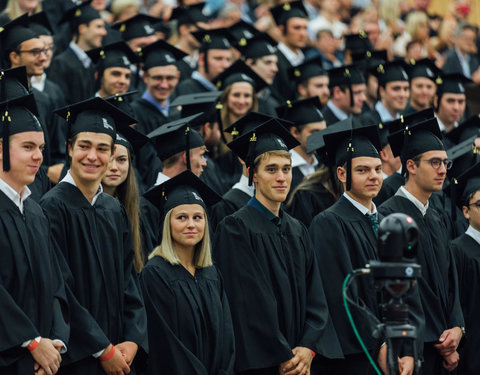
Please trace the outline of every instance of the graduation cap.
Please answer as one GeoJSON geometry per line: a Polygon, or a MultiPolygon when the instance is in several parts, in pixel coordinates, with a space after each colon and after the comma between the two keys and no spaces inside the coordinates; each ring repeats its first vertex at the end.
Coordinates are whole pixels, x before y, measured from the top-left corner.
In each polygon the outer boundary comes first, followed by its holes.
{"type": "Polygon", "coordinates": [[[474,115],[469,118],[460,124],[455,128],[447,133],[446,132],[446,137],[450,140],[455,144],[457,144],[463,141],[472,137],[473,136],[480,137],[480,115],[474,115]]]}
{"type": "Polygon", "coordinates": [[[454,73],[452,74],[446,74],[441,76],[437,81],[437,94],[439,98],[438,102],[440,102],[440,97],[445,93],[466,94],[466,90],[465,86],[473,81],[468,78],[462,74],[458,73],[454,73]]]}
{"type": "Polygon", "coordinates": [[[329,81],[329,86],[330,90],[337,86],[347,86],[350,91],[350,105],[353,106],[354,104],[352,90],[352,85],[357,84],[365,84],[365,79],[362,73],[359,69],[352,65],[347,65],[340,67],[331,69],[328,71],[329,81]]]}
{"type": "Polygon", "coordinates": [[[402,60],[395,60],[397,61],[387,62],[370,69],[371,72],[378,78],[379,86],[384,87],[387,83],[395,81],[409,81],[409,77],[406,71],[407,67],[406,63],[402,60]]]}
{"type": "Polygon", "coordinates": [[[183,25],[196,24],[200,22],[208,23],[209,19],[203,12],[205,6],[205,2],[200,2],[200,3],[188,5],[181,5],[173,9],[170,20],[177,20],[177,26],[183,25]]]}
{"type": "Polygon", "coordinates": [[[180,152],[186,152],[187,169],[191,169],[190,164],[190,149],[204,146],[204,139],[196,130],[191,128],[196,119],[202,115],[202,112],[194,115],[176,120],[162,125],[147,135],[154,143],[158,156],[162,162],[174,155],[180,152]]]}
{"type": "Polygon", "coordinates": [[[101,16],[99,12],[91,6],[92,0],[88,0],[78,5],[74,6],[65,12],[62,18],[60,19],[59,24],[66,22],[70,24],[72,30],[76,31],[79,25],[84,24],[88,24],[92,21],[96,19],[101,19],[101,16]]]}
{"type": "Polygon", "coordinates": [[[463,206],[469,204],[468,200],[470,196],[480,189],[480,162],[478,162],[466,170],[456,178],[453,178],[450,185],[450,191],[448,192],[452,201],[452,211],[453,213],[456,204],[461,210],[463,206]]]}
{"type": "Polygon", "coordinates": [[[276,150],[283,150],[288,151],[300,144],[287,130],[283,123],[273,118],[244,132],[227,145],[245,162],[247,168],[249,168],[249,186],[251,186],[253,181],[253,172],[254,162],[257,157],[266,152],[276,150]]]}
{"type": "Polygon", "coordinates": [[[402,163],[402,175],[405,175],[407,171],[406,166],[406,161],[426,152],[437,150],[446,150],[442,141],[441,142],[442,135],[436,118],[432,118],[416,124],[412,126],[408,126],[403,130],[398,131],[390,135],[388,138],[394,156],[400,156],[402,163]]]}
{"type": "Polygon", "coordinates": [[[29,28],[39,35],[49,35],[49,36],[53,35],[54,31],[49,21],[45,11],[41,11],[43,12],[36,13],[30,16],[29,19],[29,28]]]}
{"type": "Polygon", "coordinates": [[[280,124],[284,126],[285,129],[289,129],[290,127],[294,125],[292,122],[279,118],[274,117],[266,114],[251,111],[224,130],[226,133],[230,133],[234,139],[239,136],[241,136],[255,129],[267,121],[274,120],[280,124]]]}
{"type": "Polygon", "coordinates": [[[213,122],[217,121],[217,110],[222,109],[222,104],[218,101],[223,91],[212,91],[210,92],[196,93],[183,95],[176,97],[170,105],[173,107],[181,107],[181,117],[184,118],[203,112],[203,115],[197,118],[192,124],[193,128],[208,122],[213,122]]]}
{"type": "Polygon", "coordinates": [[[124,41],[129,41],[136,38],[148,36],[155,34],[155,26],[160,20],[160,19],[143,14],[138,14],[126,20],[118,22],[112,25],[112,28],[120,32],[124,41]]]}
{"type": "Polygon", "coordinates": [[[131,65],[137,62],[138,58],[135,54],[125,42],[121,41],[92,49],[86,52],[95,65],[97,63],[97,71],[102,72],[106,69],[112,67],[120,67],[130,69],[131,65]]]}
{"type": "Polygon", "coordinates": [[[347,177],[346,182],[346,191],[351,190],[351,179],[352,159],[359,157],[367,157],[380,158],[379,152],[381,148],[377,125],[365,126],[361,126],[356,123],[353,118],[349,118],[341,121],[334,125],[335,131],[329,132],[323,136],[326,147],[327,159],[327,163],[332,167],[346,166],[347,177]]]}
{"type": "Polygon", "coordinates": [[[219,28],[218,29],[202,30],[196,31],[191,34],[200,42],[200,46],[199,51],[203,52],[207,51],[211,49],[221,49],[226,50],[230,49],[232,41],[234,41],[227,28],[219,28]]]}
{"type": "MultiPolygon", "coordinates": [[[[139,92],[136,90],[125,93],[121,94],[115,94],[111,96],[103,98],[105,100],[116,107],[123,112],[134,119],[136,119],[136,115],[129,101],[133,95],[135,95],[139,92]]],[[[133,122],[136,123],[137,121],[133,122]]]]}
{"type": "Polygon", "coordinates": [[[235,44],[240,46],[245,45],[248,40],[252,38],[260,32],[252,25],[242,20],[240,20],[228,28],[229,32],[233,39],[235,44]]]}
{"type": "Polygon", "coordinates": [[[39,35],[33,30],[29,28],[29,16],[25,14],[11,21],[2,27],[0,27],[0,44],[3,55],[6,56],[12,51],[16,49],[23,42],[31,39],[38,38],[39,35]]]}
{"type": "Polygon", "coordinates": [[[302,2],[303,1],[295,1],[291,2],[286,2],[269,9],[277,25],[286,25],[287,21],[291,18],[297,17],[298,18],[308,18],[307,12],[302,2]]]}
{"type": "Polygon", "coordinates": [[[3,141],[3,170],[7,173],[10,169],[9,137],[17,133],[36,131],[43,131],[42,127],[38,119],[38,111],[33,94],[24,96],[0,103],[0,125],[1,123],[0,137],[3,141]]]}
{"type": "Polygon", "coordinates": [[[453,161],[452,169],[447,170],[447,175],[449,179],[460,176],[460,174],[478,161],[480,161],[479,156],[479,151],[475,145],[475,139],[478,137],[475,135],[463,140],[463,141],[447,150],[447,158],[453,161]]]}
{"type": "Polygon", "coordinates": [[[221,200],[222,198],[206,184],[190,171],[186,170],[161,184],[150,189],[143,196],[160,209],[164,216],[172,209],[180,205],[187,204],[200,204],[207,212],[207,208],[221,200]]]}
{"type": "Polygon", "coordinates": [[[115,140],[115,144],[122,145],[128,149],[130,154],[130,157],[133,158],[137,151],[141,149],[144,145],[150,142],[150,140],[148,137],[131,127],[123,127],[121,132],[117,132],[115,140]]]}
{"type": "Polygon", "coordinates": [[[258,33],[249,39],[241,39],[235,46],[241,53],[245,59],[255,59],[270,55],[274,55],[276,51],[277,42],[266,33],[258,33]]]}
{"type": "Polygon", "coordinates": [[[345,50],[349,50],[356,53],[370,51],[374,49],[368,37],[368,35],[365,31],[361,31],[357,34],[351,34],[345,35],[345,50]]]}
{"type": "Polygon", "coordinates": [[[309,123],[325,121],[323,116],[320,110],[321,104],[318,96],[292,102],[288,100],[285,104],[276,108],[275,110],[277,114],[280,118],[285,119],[292,122],[295,127],[300,127],[309,123]]]}
{"type": "Polygon", "coordinates": [[[436,83],[438,78],[440,74],[440,70],[436,66],[432,59],[425,58],[420,60],[414,61],[416,60],[411,60],[409,65],[407,65],[407,69],[410,80],[420,77],[427,78],[431,80],[436,83]]]}
{"type": "Polygon", "coordinates": [[[311,59],[305,61],[301,64],[295,67],[288,68],[288,73],[289,77],[295,81],[297,85],[307,81],[308,79],[319,76],[326,76],[329,74],[323,69],[322,62],[322,58],[317,56],[317,58],[311,59]]]}
{"type": "Polygon", "coordinates": [[[243,60],[237,60],[236,62],[217,76],[212,81],[219,90],[225,90],[229,86],[234,83],[239,82],[247,82],[252,85],[255,92],[259,92],[268,85],[264,80],[249,67],[245,63],[243,60]]]}
{"type": "Polygon", "coordinates": [[[175,65],[177,61],[183,59],[187,54],[177,48],[162,40],[157,41],[143,48],[137,53],[144,63],[144,70],[146,71],[153,67],[171,65],[175,65]]]}
{"type": "Polygon", "coordinates": [[[0,100],[1,102],[10,100],[15,98],[24,96],[29,94],[29,87],[27,74],[25,65],[20,67],[4,70],[0,72],[0,100]]]}
{"type": "Polygon", "coordinates": [[[351,55],[352,59],[352,62],[356,67],[369,74],[372,74],[370,70],[375,67],[381,64],[385,64],[388,60],[387,50],[368,50],[366,51],[355,51],[357,52],[352,51],[351,55]]]}

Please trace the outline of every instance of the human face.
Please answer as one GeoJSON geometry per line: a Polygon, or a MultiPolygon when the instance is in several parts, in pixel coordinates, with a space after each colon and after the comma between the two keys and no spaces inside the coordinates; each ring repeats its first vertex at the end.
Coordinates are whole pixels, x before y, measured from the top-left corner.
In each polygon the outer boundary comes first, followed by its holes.
{"type": "Polygon", "coordinates": [[[105,0],[93,0],[91,3],[91,7],[99,11],[100,12],[105,10],[107,5],[107,1],[105,0]]]}
{"type": "Polygon", "coordinates": [[[203,170],[207,165],[207,161],[205,157],[206,148],[203,146],[190,150],[190,157],[191,171],[198,177],[202,176],[203,170]]]}
{"type": "Polygon", "coordinates": [[[326,121],[316,122],[305,124],[301,131],[298,131],[295,127],[294,130],[294,136],[300,144],[300,145],[305,152],[306,152],[307,144],[307,138],[314,133],[321,130],[326,128],[326,124],[326,121]]]}
{"type": "Polygon", "coordinates": [[[326,105],[330,96],[329,83],[329,76],[316,76],[318,77],[313,77],[308,80],[306,90],[307,88],[307,97],[318,96],[320,101],[322,105],[326,105]]]}
{"type": "Polygon", "coordinates": [[[427,78],[423,77],[418,77],[411,80],[411,87],[410,100],[412,104],[416,107],[422,109],[427,108],[431,106],[436,92],[436,86],[434,82],[427,78]]]}
{"type": "MultiPolygon", "coordinates": [[[[210,80],[214,79],[216,77],[225,70],[231,66],[232,60],[232,53],[230,50],[216,49],[212,49],[207,52],[208,73],[206,73],[206,77],[210,80]]],[[[201,58],[203,59],[203,54],[201,58]]]]}
{"type": "Polygon", "coordinates": [[[23,13],[27,12],[28,13],[32,12],[37,6],[38,4],[38,0],[17,0],[17,2],[22,12],[23,13]]]}
{"type": "Polygon", "coordinates": [[[278,57],[275,55],[264,56],[256,59],[254,64],[249,64],[252,69],[256,73],[270,85],[273,83],[275,76],[278,71],[278,57]]]}
{"type": "Polygon", "coordinates": [[[466,106],[466,98],[465,94],[457,93],[445,93],[441,96],[440,105],[438,109],[437,115],[442,122],[446,125],[452,125],[459,121],[462,117],[464,113],[466,106]]]}
{"type": "Polygon", "coordinates": [[[183,204],[173,208],[170,219],[170,226],[173,243],[175,248],[192,248],[199,243],[200,243],[204,236],[206,223],[206,217],[205,212],[202,206],[198,204],[183,204]]]}
{"type": "Polygon", "coordinates": [[[96,183],[100,183],[107,170],[112,153],[112,146],[113,140],[109,135],[101,133],[85,132],[81,132],[76,137],[74,144],[69,146],[69,155],[71,158],[71,169],[72,176],[76,177],[81,182],[85,184],[96,183]]]}
{"type": "Polygon", "coordinates": [[[247,112],[251,110],[253,103],[253,87],[247,82],[236,82],[231,85],[230,93],[227,98],[227,108],[233,115],[237,117],[244,116],[247,112]]]}
{"type": "Polygon", "coordinates": [[[369,75],[367,81],[367,85],[366,94],[369,99],[373,102],[377,102],[378,88],[378,78],[373,75],[369,75]]]}
{"type": "MultiPolygon", "coordinates": [[[[367,207],[371,205],[371,200],[377,196],[380,190],[383,180],[381,159],[372,157],[357,157],[352,159],[351,174],[351,189],[349,193],[354,199],[367,207]]],[[[337,173],[339,180],[346,185],[346,170],[342,167],[337,167],[337,173]]]]}
{"type": "Polygon", "coordinates": [[[353,99],[353,107],[351,107],[351,113],[356,114],[360,114],[362,113],[363,105],[366,100],[366,84],[355,84],[351,86],[351,87],[353,99]]]}
{"type": "Polygon", "coordinates": [[[287,20],[285,27],[286,27],[286,31],[284,37],[286,45],[291,48],[296,49],[300,49],[305,48],[308,40],[308,36],[307,27],[308,19],[298,17],[294,17],[287,20]]]}
{"type": "Polygon", "coordinates": [[[54,51],[55,51],[55,47],[53,37],[48,35],[42,35],[38,37],[44,42],[45,49],[47,50],[46,59],[44,63],[44,69],[46,69],[50,66],[54,51]]]}
{"type": "Polygon", "coordinates": [[[480,202],[480,191],[476,191],[472,198],[468,201],[469,206],[463,206],[462,210],[466,219],[468,220],[470,225],[476,230],[480,230],[480,208],[476,207],[475,203],[480,202]]]}
{"type": "Polygon", "coordinates": [[[106,173],[102,180],[102,185],[105,185],[109,187],[117,187],[123,183],[127,179],[128,175],[129,167],[129,154],[128,150],[125,146],[117,144],[116,147],[114,156],[110,160],[108,164],[108,168],[106,173]]]}
{"type": "Polygon", "coordinates": [[[25,65],[27,72],[28,77],[42,75],[44,72],[45,63],[47,59],[45,52],[45,45],[43,41],[39,38],[34,38],[21,43],[18,49],[18,53],[14,52],[10,53],[10,58],[13,68],[25,65]],[[31,51],[41,51],[38,55],[31,51]]]}
{"type": "Polygon", "coordinates": [[[130,86],[131,76],[131,70],[127,68],[121,67],[111,67],[105,69],[101,81],[101,96],[104,97],[111,96],[117,94],[122,94],[127,92],[130,86]]]}
{"type": "Polygon", "coordinates": [[[107,33],[105,28],[105,24],[102,18],[98,18],[100,19],[95,19],[91,21],[87,24],[83,24],[79,25],[79,33],[80,37],[85,45],[91,49],[101,47],[103,38],[107,33]]]}
{"type": "Polygon", "coordinates": [[[315,45],[321,52],[325,54],[330,55],[334,53],[337,47],[337,44],[335,38],[334,38],[332,33],[328,31],[323,31],[319,33],[318,38],[315,45]]]}
{"type": "Polygon", "coordinates": [[[432,193],[441,190],[446,177],[447,171],[443,163],[441,164],[440,168],[436,169],[433,168],[429,160],[433,158],[438,158],[442,160],[447,159],[447,155],[445,151],[436,150],[426,152],[421,155],[421,159],[417,168],[412,160],[407,160],[407,167],[410,166],[413,168],[413,173],[409,168],[409,174],[414,177],[415,183],[420,190],[426,193],[432,193]]]}
{"type": "Polygon", "coordinates": [[[466,29],[462,31],[457,43],[459,48],[461,52],[466,53],[476,53],[476,34],[473,30],[467,29],[466,29]]]}
{"type": "Polygon", "coordinates": [[[43,160],[44,136],[43,132],[31,131],[33,132],[23,132],[10,136],[9,141],[10,165],[10,169],[7,173],[3,171],[3,144],[0,140],[0,177],[17,192],[21,193],[25,186],[33,182],[43,160]]]}
{"type": "Polygon", "coordinates": [[[145,74],[144,79],[147,89],[152,96],[157,102],[162,103],[166,102],[173,92],[178,83],[179,79],[180,73],[175,65],[168,65],[166,66],[159,66],[150,68],[145,74]]]}
{"type": "Polygon", "coordinates": [[[409,82],[401,81],[393,81],[385,84],[385,88],[381,87],[380,91],[382,102],[389,112],[394,113],[398,113],[404,110],[408,102],[409,96],[409,82]]]}
{"type": "Polygon", "coordinates": [[[290,189],[292,177],[291,160],[283,156],[269,155],[260,161],[253,175],[253,182],[255,183],[256,191],[255,196],[263,205],[272,211],[276,211],[276,207],[287,198],[288,193],[290,189]]]}

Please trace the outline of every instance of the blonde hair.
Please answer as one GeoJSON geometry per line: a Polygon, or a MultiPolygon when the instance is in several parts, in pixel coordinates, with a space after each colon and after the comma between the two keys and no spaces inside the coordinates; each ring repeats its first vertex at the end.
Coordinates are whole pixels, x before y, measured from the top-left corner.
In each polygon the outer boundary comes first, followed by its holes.
{"type": "MultiPolygon", "coordinates": [[[[8,2],[4,12],[5,13],[9,16],[11,20],[13,20],[19,17],[24,14],[20,8],[19,3],[18,5],[18,0],[8,0],[8,2]]],[[[40,0],[38,0],[38,1],[37,5],[33,11],[33,13],[37,13],[42,11],[41,2],[40,0]]]]}
{"type": "Polygon", "coordinates": [[[423,24],[428,24],[428,19],[426,14],[425,13],[416,11],[409,14],[406,19],[405,29],[407,33],[411,36],[412,40],[416,40],[417,38],[417,30],[420,24],[425,23],[423,24]]]}
{"type": "Polygon", "coordinates": [[[114,16],[114,19],[117,20],[120,15],[127,9],[131,7],[135,8],[138,13],[140,6],[139,0],[114,0],[112,3],[111,7],[111,11],[114,16]]]}
{"type": "MultiPolygon", "coordinates": [[[[167,212],[164,220],[161,245],[157,246],[152,252],[149,257],[150,259],[156,256],[160,256],[173,265],[180,265],[181,263],[176,251],[173,243],[170,223],[173,210],[173,208],[167,212]]],[[[195,246],[194,265],[197,268],[205,268],[213,265],[211,253],[211,245],[209,231],[209,226],[206,212],[204,209],[205,219],[204,235],[201,241],[195,246]]]]}
{"type": "Polygon", "coordinates": [[[387,26],[393,27],[398,21],[401,15],[400,6],[401,0],[385,0],[380,2],[379,12],[380,18],[384,21],[387,26]]]}
{"type": "Polygon", "coordinates": [[[254,163],[254,171],[257,171],[258,165],[259,167],[260,162],[270,158],[272,156],[278,156],[288,158],[291,162],[291,155],[289,151],[283,150],[272,150],[263,153],[255,158],[254,163]]]}
{"type": "MultiPolygon", "coordinates": [[[[229,110],[227,104],[227,100],[232,90],[233,84],[238,82],[234,82],[228,86],[223,92],[220,97],[220,102],[224,105],[220,111],[221,122],[223,129],[227,128],[231,125],[229,117],[229,110]]],[[[252,85],[252,106],[248,112],[258,112],[258,99],[256,91],[252,85]]]]}

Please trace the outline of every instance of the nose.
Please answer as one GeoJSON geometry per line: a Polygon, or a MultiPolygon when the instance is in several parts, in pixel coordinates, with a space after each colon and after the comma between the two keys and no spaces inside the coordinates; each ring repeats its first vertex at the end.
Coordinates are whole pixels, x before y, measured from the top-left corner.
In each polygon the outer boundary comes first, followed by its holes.
{"type": "Polygon", "coordinates": [[[88,160],[93,161],[97,159],[96,151],[92,146],[89,151],[87,155],[88,160]]]}
{"type": "Polygon", "coordinates": [[[223,68],[226,69],[230,67],[230,60],[228,59],[224,59],[223,62],[223,68]]]}
{"type": "Polygon", "coordinates": [[[189,217],[188,219],[187,226],[190,228],[194,227],[194,222],[193,217],[189,217]]]}
{"type": "Polygon", "coordinates": [[[43,154],[41,149],[39,148],[37,148],[33,154],[32,157],[33,160],[42,160],[43,158],[43,154]]]}
{"type": "Polygon", "coordinates": [[[279,72],[278,71],[278,65],[277,64],[273,64],[272,71],[275,73],[279,72]]]}
{"type": "Polygon", "coordinates": [[[112,171],[117,171],[118,168],[117,167],[116,159],[114,158],[113,158],[110,163],[110,165],[109,169],[112,171]]]}

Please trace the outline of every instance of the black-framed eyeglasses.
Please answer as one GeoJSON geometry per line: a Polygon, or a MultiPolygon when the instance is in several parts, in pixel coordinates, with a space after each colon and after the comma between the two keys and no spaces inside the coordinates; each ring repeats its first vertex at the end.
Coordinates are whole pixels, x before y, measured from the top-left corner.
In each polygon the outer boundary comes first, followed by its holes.
{"type": "Polygon", "coordinates": [[[447,171],[448,170],[451,169],[452,165],[453,165],[453,161],[449,159],[443,159],[443,160],[439,158],[432,158],[430,159],[425,159],[427,160],[422,159],[421,161],[425,161],[430,162],[431,166],[435,169],[439,169],[443,163],[447,171]]]}
{"type": "Polygon", "coordinates": [[[35,57],[35,58],[39,57],[42,53],[46,56],[53,51],[49,48],[43,48],[45,49],[40,49],[22,50],[18,50],[15,52],[20,53],[29,53],[35,57]]]}
{"type": "Polygon", "coordinates": [[[480,209],[480,201],[475,201],[477,202],[474,202],[466,205],[469,207],[474,206],[478,209],[480,209]]]}

